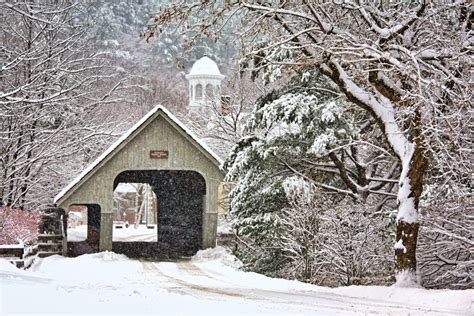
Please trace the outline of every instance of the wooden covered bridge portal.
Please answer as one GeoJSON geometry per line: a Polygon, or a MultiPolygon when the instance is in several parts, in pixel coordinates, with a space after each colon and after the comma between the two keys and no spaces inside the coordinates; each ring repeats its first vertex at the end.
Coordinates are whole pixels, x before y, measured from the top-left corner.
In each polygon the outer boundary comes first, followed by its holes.
{"type": "Polygon", "coordinates": [[[67,212],[71,206],[80,205],[87,207],[87,239],[82,242],[67,242],[67,255],[75,256],[84,253],[109,250],[135,257],[171,257],[192,255],[198,250],[215,246],[217,229],[218,189],[224,175],[220,167],[222,160],[166,109],[158,105],[144,117],[99,157],[55,197],[55,204],[67,212]],[[150,185],[157,198],[157,242],[118,242],[112,240],[113,226],[113,193],[118,183],[129,183],[138,182],[150,185]]]}

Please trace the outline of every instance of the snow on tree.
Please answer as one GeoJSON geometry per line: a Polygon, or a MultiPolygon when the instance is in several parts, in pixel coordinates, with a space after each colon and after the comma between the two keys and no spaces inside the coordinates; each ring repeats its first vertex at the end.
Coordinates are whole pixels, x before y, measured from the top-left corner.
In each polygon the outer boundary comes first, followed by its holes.
{"type": "Polygon", "coordinates": [[[474,213],[468,190],[455,192],[447,192],[441,197],[432,196],[432,192],[440,190],[429,186],[424,201],[425,214],[424,219],[425,227],[421,228],[420,241],[420,247],[418,255],[420,266],[420,270],[423,276],[422,285],[426,287],[435,288],[469,289],[474,287],[474,244],[473,239],[474,229],[474,213]]]}
{"type": "Polygon", "coordinates": [[[0,207],[0,245],[11,244],[25,244],[30,245],[37,241],[39,226],[41,220],[41,213],[37,210],[24,210],[5,207],[0,207]]]}
{"type": "Polygon", "coordinates": [[[232,16],[239,15],[243,26],[236,32],[243,43],[244,57],[243,65],[256,73],[263,72],[272,79],[285,72],[291,74],[303,67],[308,67],[325,76],[345,99],[368,113],[377,123],[392,151],[398,158],[402,167],[398,182],[398,208],[395,257],[397,272],[407,276],[407,285],[416,282],[416,247],[421,218],[420,203],[424,183],[433,179],[428,167],[444,177],[445,182],[458,181],[469,183],[470,162],[468,155],[470,145],[467,119],[470,115],[472,90],[469,86],[471,65],[470,50],[472,43],[472,5],[468,0],[449,3],[421,2],[387,2],[337,1],[321,3],[303,0],[286,2],[230,1],[221,6],[210,1],[174,4],[162,9],[148,29],[151,36],[175,17],[183,20],[192,15],[205,10],[210,15],[201,23],[183,26],[184,30],[206,35],[218,36],[222,25],[232,16]]]}
{"type": "Polygon", "coordinates": [[[371,199],[365,203],[355,203],[352,199],[339,195],[327,195],[313,184],[297,176],[286,179],[283,185],[290,205],[285,209],[285,215],[282,220],[283,229],[281,236],[276,243],[281,246],[285,257],[289,259],[289,263],[284,268],[285,277],[294,278],[321,285],[333,286],[360,284],[384,284],[391,280],[387,277],[393,269],[390,253],[390,245],[389,241],[392,237],[386,228],[394,223],[384,214],[374,214],[366,211],[367,204],[378,203],[377,199],[371,199]]]}
{"type": "MultiPolygon", "coordinates": [[[[240,140],[234,148],[226,165],[228,169],[228,179],[237,181],[231,193],[231,210],[233,217],[233,225],[238,235],[252,245],[253,249],[241,249],[239,254],[254,270],[326,285],[351,284],[367,278],[366,266],[388,257],[385,251],[375,256],[367,254],[375,248],[380,249],[388,240],[379,233],[370,232],[373,242],[369,245],[362,242],[355,247],[359,239],[353,236],[363,236],[368,222],[377,228],[381,211],[388,212],[387,205],[394,195],[381,184],[377,172],[386,173],[394,161],[383,149],[371,152],[373,145],[355,155],[355,147],[363,147],[361,126],[367,127],[363,112],[356,116],[347,104],[335,99],[329,89],[322,84],[302,85],[299,77],[296,82],[291,80],[285,88],[276,90],[261,98],[249,118],[245,131],[248,135],[240,140]],[[333,199],[326,197],[329,192],[348,196],[355,201],[366,202],[366,214],[371,214],[376,219],[361,221],[369,215],[361,216],[363,206],[347,206],[338,212],[353,209],[354,224],[343,226],[336,218],[337,210],[330,203],[341,203],[342,198],[333,199]],[[366,182],[372,187],[368,193],[353,191],[345,185],[338,173],[338,166],[333,162],[333,157],[339,157],[351,179],[357,180],[371,168],[371,175],[366,182]],[[338,248],[337,244],[355,246],[345,251],[327,251],[328,246],[338,248]],[[334,263],[335,259],[347,264],[345,269],[334,270],[328,262],[334,263]],[[356,270],[355,261],[347,258],[364,258],[356,270]],[[374,198],[369,197],[369,193],[377,193],[374,198]],[[334,234],[338,230],[341,236],[334,234]],[[268,258],[276,259],[272,263],[268,258]],[[320,192],[311,188],[317,187],[320,192]]],[[[371,269],[378,278],[390,269],[387,264],[371,269]]],[[[382,181],[390,187],[391,181],[382,181]]]]}
{"type": "Polygon", "coordinates": [[[71,177],[71,171],[80,167],[95,155],[96,145],[106,143],[115,134],[118,124],[108,119],[104,120],[100,113],[99,105],[112,104],[115,100],[112,94],[121,85],[106,70],[108,59],[106,54],[97,50],[87,39],[87,25],[83,25],[74,18],[74,14],[79,8],[79,4],[72,4],[68,1],[40,2],[2,2],[0,6],[2,14],[1,26],[2,46],[2,65],[0,89],[0,190],[1,202],[7,206],[24,207],[43,205],[50,202],[51,197],[61,184],[58,177],[64,181],[71,177]]]}
{"type": "MultiPolygon", "coordinates": [[[[393,162],[384,167],[380,161],[390,161],[391,156],[383,149],[374,156],[357,155],[356,148],[364,145],[360,138],[361,124],[365,128],[364,120],[359,121],[351,115],[352,110],[343,102],[337,101],[319,85],[302,87],[293,83],[288,88],[276,91],[261,99],[248,121],[246,131],[250,136],[244,137],[233,149],[226,165],[229,169],[227,176],[229,180],[238,180],[256,177],[258,172],[263,177],[269,176],[273,183],[295,175],[304,178],[322,189],[351,196],[364,201],[370,192],[393,197],[393,193],[385,191],[380,179],[384,178],[385,169],[392,169],[393,162]],[[368,185],[366,189],[351,189],[350,185],[356,186],[362,180],[368,185]],[[309,93],[319,87],[324,93],[309,93]],[[371,169],[370,176],[366,177],[366,170],[371,169]],[[345,178],[338,174],[345,173],[345,178]],[[384,172],[377,177],[379,171],[384,172]]],[[[237,204],[241,196],[237,195],[233,198],[237,204]]],[[[236,190],[246,185],[242,183],[237,185],[236,190]]],[[[386,184],[391,181],[381,181],[386,184]]],[[[259,191],[268,189],[262,187],[259,191]]],[[[365,152],[369,152],[370,147],[365,152]]]]}

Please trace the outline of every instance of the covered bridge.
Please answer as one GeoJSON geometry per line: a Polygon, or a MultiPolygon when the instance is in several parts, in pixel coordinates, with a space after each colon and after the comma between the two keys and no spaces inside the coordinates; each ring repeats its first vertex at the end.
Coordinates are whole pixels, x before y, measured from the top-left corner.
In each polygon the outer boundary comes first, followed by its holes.
{"type": "Polygon", "coordinates": [[[53,199],[57,206],[67,211],[72,207],[77,205],[86,206],[88,218],[87,239],[82,244],[82,248],[68,241],[68,255],[74,255],[89,252],[111,250],[133,256],[169,256],[192,255],[198,250],[215,246],[216,241],[218,202],[218,188],[225,175],[220,168],[222,162],[220,158],[182,123],[164,107],[158,105],[146,115],[100,156],[53,199]],[[157,222],[157,242],[150,243],[130,242],[113,242],[112,236],[113,228],[113,193],[118,184],[123,182],[128,183],[140,182],[149,184],[156,195],[158,207],[157,222]]]}

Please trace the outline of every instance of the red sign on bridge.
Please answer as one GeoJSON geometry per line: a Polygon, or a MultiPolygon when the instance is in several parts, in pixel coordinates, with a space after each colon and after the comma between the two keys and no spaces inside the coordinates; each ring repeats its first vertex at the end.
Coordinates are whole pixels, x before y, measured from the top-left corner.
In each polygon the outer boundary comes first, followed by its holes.
{"type": "Polygon", "coordinates": [[[150,158],[155,159],[167,159],[168,157],[168,151],[166,150],[151,150],[149,156],[150,154],[150,158]]]}

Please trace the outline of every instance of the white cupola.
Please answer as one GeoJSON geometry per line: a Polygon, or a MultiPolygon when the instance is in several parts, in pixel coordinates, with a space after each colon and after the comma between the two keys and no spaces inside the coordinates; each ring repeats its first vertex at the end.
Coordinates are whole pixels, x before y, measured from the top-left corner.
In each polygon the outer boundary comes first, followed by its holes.
{"type": "Polygon", "coordinates": [[[213,60],[206,56],[204,56],[195,62],[191,69],[190,73],[185,76],[189,83],[189,105],[190,109],[197,109],[200,107],[207,105],[214,105],[219,108],[220,107],[221,91],[221,82],[225,76],[221,74],[217,65],[213,60]]]}

